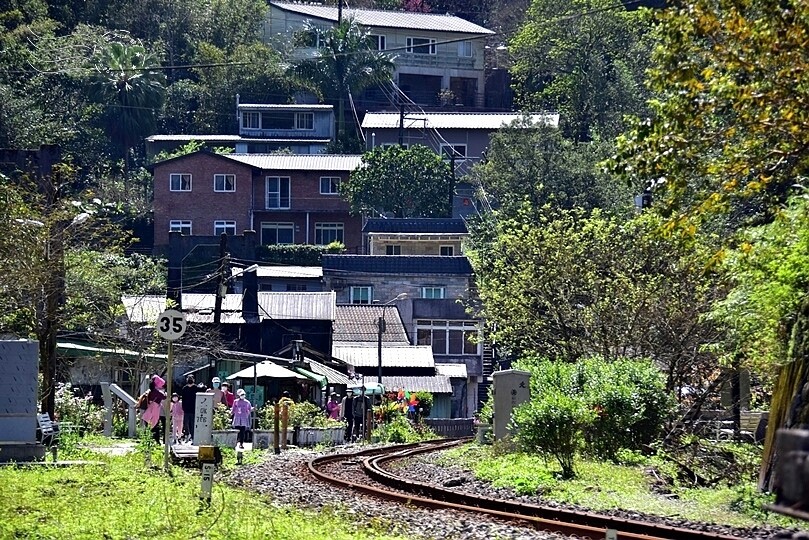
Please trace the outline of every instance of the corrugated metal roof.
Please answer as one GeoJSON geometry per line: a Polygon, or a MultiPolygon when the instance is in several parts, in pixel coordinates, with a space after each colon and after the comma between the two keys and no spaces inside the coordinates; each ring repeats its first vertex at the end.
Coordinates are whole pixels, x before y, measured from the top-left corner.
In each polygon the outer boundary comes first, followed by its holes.
{"type": "Polygon", "coordinates": [[[394,304],[384,307],[377,305],[337,305],[333,336],[335,344],[339,342],[346,345],[354,344],[358,345],[364,342],[367,346],[378,344],[378,331],[377,322],[384,308],[386,329],[383,335],[383,343],[409,346],[409,340],[398,310],[394,304]]]}
{"type": "Polygon", "coordinates": [[[61,341],[57,343],[57,350],[66,351],[70,351],[79,354],[85,354],[98,356],[103,355],[112,356],[131,357],[138,358],[142,357],[154,360],[166,360],[168,356],[163,354],[117,348],[100,347],[61,341]]]}
{"type": "Polygon", "coordinates": [[[335,321],[336,294],[333,290],[329,292],[258,292],[259,316],[263,319],[271,319],[290,320],[295,319],[335,321]]]}
{"type": "Polygon", "coordinates": [[[297,111],[316,110],[333,110],[334,106],[333,105],[319,104],[254,104],[244,103],[238,105],[236,109],[241,110],[293,110],[297,111]]]}
{"type": "Polygon", "coordinates": [[[316,374],[325,376],[329,384],[336,385],[348,385],[352,382],[348,377],[348,376],[320,363],[312,360],[307,360],[309,364],[309,369],[316,374]]]}
{"type": "Polygon", "coordinates": [[[165,141],[188,141],[192,140],[207,141],[238,141],[242,139],[242,137],[238,135],[199,135],[177,134],[175,135],[170,134],[166,135],[153,135],[146,138],[146,140],[150,142],[165,141]]]}
{"type": "MultiPolygon", "coordinates": [[[[209,136],[187,135],[156,135],[146,138],[150,142],[161,142],[170,141],[187,142],[199,140],[205,142],[219,142],[228,143],[232,142],[259,143],[289,143],[293,144],[300,143],[321,143],[326,144],[332,140],[328,138],[309,138],[305,137],[295,138],[268,138],[246,137],[235,135],[209,136]]],[[[216,154],[224,156],[228,154],[216,154]]]]}
{"type": "MultiPolygon", "coordinates": [[[[211,293],[207,294],[193,293],[182,293],[181,300],[182,310],[188,314],[194,312],[202,312],[215,309],[216,295],[211,293]]],[[[227,294],[222,300],[222,312],[234,312],[241,311],[242,299],[242,294],[227,294]]]]}
{"type": "MultiPolygon", "coordinates": [[[[442,14],[343,8],[343,18],[354,17],[362,26],[373,27],[402,28],[408,29],[475,34],[494,34],[494,32],[483,27],[455,16],[442,14]]],[[[279,9],[309,17],[335,22],[338,20],[338,11],[336,7],[311,4],[302,4],[272,1],[271,5],[279,9]]]]}
{"type": "Polygon", "coordinates": [[[397,218],[385,219],[373,218],[367,220],[362,231],[366,233],[439,233],[466,234],[468,231],[465,221],[461,219],[437,218],[397,218]]]}
{"type": "MultiPolygon", "coordinates": [[[[404,119],[404,129],[473,129],[496,130],[505,126],[516,120],[520,120],[524,115],[520,113],[407,113],[404,119]]],[[[371,129],[398,128],[400,115],[394,112],[370,112],[365,115],[362,124],[362,129],[371,129]]],[[[534,124],[543,124],[553,127],[558,127],[559,119],[559,113],[535,113],[529,115],[534,124]]]]}
{"type": "MultiPolygon", "coordinates": [[[[322,278],[323,272],[321,266],[259,266],[256,271],[257,277],[262,278],[322,278]]],[[[244,269],[240,268],[234,268],[231,273],[235,276],[242,276],[244,269]]]]}
{"type": "Polygon", "coordinates": [[[121,300],[124,306],[126,315],[130,322],[148,324],[154,324],[157,320],[158,316],[166,309],[166,299],[164,296],[152,295],[144,296],[122,296],[121,300]]]}
{"type": "Polygon", "coordinates": [[[461,378],[465,379],[468,377],[468,373],[466,364],[458,363],[436,363],[435,365],[436,373],[442,375],[452,378],[461,378]]]}
{"type": "Polygon", "coordinates": [[[323,171],[353,171],[361,164],[362,156],[358,155],[314,154],[226,154],[222,156],[254,167],[266,170],[300,170],[323,171]]]}
{"type": "Polygon", "coordinates": [[[435,256],[403,255],[399,256],[345,255],[332,255],[324,254],[321,259],[325,276],[340,276],[347,273],[393,274],[404,275],[441,274],[459,275],[463,276],[472,275],[472,268],[466,256],[435,256]]]}
{"type": "MultiPolygon", "coordinates": [[[[408,367],[429,368],[434,367],[434,360],[431,346],[395,346],[383,345],[382,352],[382,361],[383,367],[408,367]]],[[[335,342],[332,356],[356,367],[373,367],[378,366],[378,351],[377,347],[359,346],[346,346],[335,342]]]]}
{"type": "Polygon", "coordinates": [[[423,391],[438,394],[452,394],[452,387],[449,378],[443,375],[427,376],[382,376],[382,382],[386,389],[402,389],[415,392],[423,391]]]}

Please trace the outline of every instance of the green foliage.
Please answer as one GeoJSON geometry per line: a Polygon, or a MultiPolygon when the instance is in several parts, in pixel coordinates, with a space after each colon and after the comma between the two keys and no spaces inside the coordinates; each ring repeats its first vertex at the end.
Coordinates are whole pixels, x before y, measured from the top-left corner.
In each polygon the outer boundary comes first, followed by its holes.
{"type": "MultiPolygon", "coordinates": [[[[91,403],[91,398],[80,394],[76,395],[74,388],[70,383],[57,385],[55,400],[55,420],[73,425],[78,432],[99,432],[103,429],[104,415],[104,408],[91,403]]],[[[80,388],[76,387],[76,391],[81,392],[80,388]]]]}
{"type": "Polygon", "coordinates": [[[434,401],[434,397],[432,393],[424,391],[418,391],[414,393],[420,407],[426,410],[431,409],[433,405],[434,401]]]}
{"type": "Polygon", "coordinates": [[[351,173],[349,182],[341,183],[341,195],[348,201],[352,213],[375,215],[391,211],[396,218],[415,217],[442,217],[449,214],[449,194],[451,174],[448,163],[430,149],[421,145],[416,145],[406,148],[397,145],[386,147],[377,147],[363,155],[362,165],[351,173]]]}
{"type": "Polygon", "coordinates": [[[436,438],[436,435],[427,427],[422,423],[414,424],[402,414],[394,417],[388,422],[382,424],[372,431],[372,437],[378,438],[379,442],[398,443],[406,443],[417,442],[436,438]]]}
{"type": "Polygon", "coordinates": [[[511,69],[517,100],[523,110],[552,110],[561,112],[562,128],[566,137],[576,141],[589,141],[597,136],[609,141],[623,131],[623,115],[643,113],[646,94],[643,87],[644,68],[648,63],[648,51],[643,38],[649,26],[643,11],[618,10],[610,0],[533,0],[521,27],[511,41],[509,51],[514,61],[511,69]],[[586,11],[588,16],[579,16],[586,11]]]}
{"type": "Polygon", "coordinates": [[[325,246],[297,244],[281,245],[262,245],[256,248],[256,258],[263,263],[289,265],[312,266],[321,266],[321,258],[323,254],[337,254],[343,252],[345,248],[344,245],[338,242],[333,242],[325,246]]]}
{"type": "Polygon", "coordinates": [[[212,425],[212,429],[217,430],[223,430],[232,429],[232,419],[231,410],[223,404],[215,404],[213,412],[212,425]]]}
{"type": "Polygon", "coordinates": [[[341,421],[334,420],[330,419],[322,409],[318,405],[305,401],[300,403],[296,403],[290,406],[289,411],[289,425],[298,428],[302,426],[309,427],[330,427],[342,425],[341,421]]]}
{"type": "Polygon", "coordinates": [[[386,400],[381,404],[373,408],[373,412],[375,417],[379,422],[386,423],[393,421],[393,419],[400,416],[404,416],[404,412],[399,404],[396,401],[386,400]]]}

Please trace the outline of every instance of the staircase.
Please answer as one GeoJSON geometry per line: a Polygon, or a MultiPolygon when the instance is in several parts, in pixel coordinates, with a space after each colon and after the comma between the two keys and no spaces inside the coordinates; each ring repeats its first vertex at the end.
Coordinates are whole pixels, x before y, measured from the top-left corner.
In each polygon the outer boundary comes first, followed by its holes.
{"type": "Polygon", "coordinates": [[[477,410],[479,410],[487,399],[489,390],[492,384],[492,374],[494,370],[494,350],[492,346],[488,341],[484,341],[483,344],[482,367],[483,381],[478,384],[478,396],[477,410]]]}

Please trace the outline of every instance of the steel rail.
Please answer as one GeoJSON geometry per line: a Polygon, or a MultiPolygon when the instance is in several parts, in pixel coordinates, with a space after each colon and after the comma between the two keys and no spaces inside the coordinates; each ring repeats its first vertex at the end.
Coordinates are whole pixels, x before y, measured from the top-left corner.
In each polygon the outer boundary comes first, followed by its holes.
{"type": "Polygon", "coordinates": [[[637,540],[740,540],[736,537],[617,518],[586,512],[580,512],[525,504],[462,493],[405,478],[396,476],[381,468],[382,463],[415,455],[447,448],[468,441],[468,439],[443,440],[364,450],[349,454],[337,454],[315,458],[307,464],[312,475],[321,480],[383,499],[410,505],[436,509],[449,509],[487,515],[504,520],[521,522],[540,529],[583,538],[603,539],[607,528],[618,531],[618,539],[637,540]],[[326,464],[364,457],[363,471],[375,481],[400,491],[392,491],[332,475],[319,469],[326,464]]]}

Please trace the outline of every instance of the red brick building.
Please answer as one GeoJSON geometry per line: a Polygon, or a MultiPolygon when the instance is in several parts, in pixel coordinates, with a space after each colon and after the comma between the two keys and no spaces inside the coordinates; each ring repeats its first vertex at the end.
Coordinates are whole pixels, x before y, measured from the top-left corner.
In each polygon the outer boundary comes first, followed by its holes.
{"type": "Polygon", "coordinates": [[[169,230],[176,230],[190,236],[217,236],[224,232],[234,236],[245,230],[256,230],[260,244],[327,244],[333,241],[343,242],[349,252],[359,252],[362,244],[361,217],[348,215],[348,205],[339,195],[339,186],[361,162],[360,155],[216,154],[200,151],[153,164],[155,247],[157,251],[167,248],[169,230]]]}

